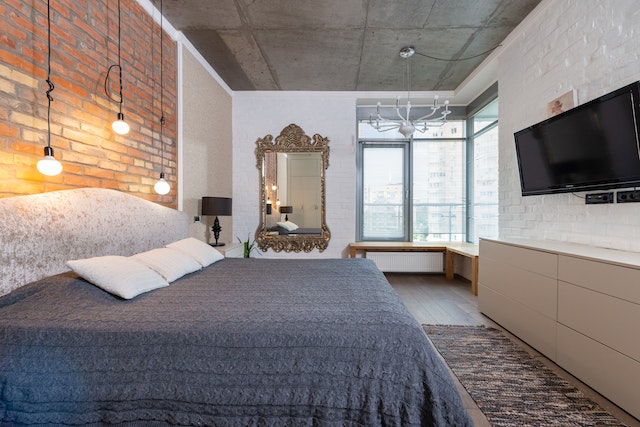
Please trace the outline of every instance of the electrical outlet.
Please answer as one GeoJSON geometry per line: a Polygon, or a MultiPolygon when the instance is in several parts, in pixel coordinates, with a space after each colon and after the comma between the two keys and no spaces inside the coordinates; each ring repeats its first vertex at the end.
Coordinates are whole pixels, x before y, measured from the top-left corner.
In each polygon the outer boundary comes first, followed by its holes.
{"type": "Polygon", "coordinates": [[[585,198],[585,204],[598,204],[613,203],[614,201],[613,192],[606,192],[602,193],[597,193],[587,194],[585,198]]]}
{"type": "Polygon", "coordinates": [[[201,219],[200,216],[194,216],[194,223],[196,223],[200,222],[201,219]]]}
{"type": "Polygon", "coordinates": [[[640,190],[632,190],[628,191],[618,191],[616,195],[616,199],[617,203],[625,203],[640,202],[640,190]]]}

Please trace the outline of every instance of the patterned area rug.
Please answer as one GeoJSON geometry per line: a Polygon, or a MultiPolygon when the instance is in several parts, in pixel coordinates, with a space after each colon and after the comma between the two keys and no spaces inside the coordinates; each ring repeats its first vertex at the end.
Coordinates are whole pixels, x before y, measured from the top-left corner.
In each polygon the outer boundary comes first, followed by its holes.
{"type": "Polygon", "coordinates": [[[584,394],[554,373],[541,362],[519,347],[497,329],[485,327],[422,325],[440,353],[464,387],[493,426],[625,426],[610,414],[588,398],[584,394]]]}

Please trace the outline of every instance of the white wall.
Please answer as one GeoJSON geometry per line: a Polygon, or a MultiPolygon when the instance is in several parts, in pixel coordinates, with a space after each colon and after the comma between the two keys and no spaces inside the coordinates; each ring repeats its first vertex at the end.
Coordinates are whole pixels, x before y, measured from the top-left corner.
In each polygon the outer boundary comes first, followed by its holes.
{"type": "Polygon", "coordinates": [[[513,133],[546,118],[546,106],[549,101],[572,89],[577,90],[579,104],[583,103],[630,83],[640,79],[640,2],[633,0],[545,0],[521,26],[508,38],[512,40],[499,55],[500,161],[500,237],[521,237],[556,240],[627,250],[640,251],[640,204],[585,205],[583,198],[568,194],[521,197],[513,133]]]}
{"type": "Polygon", "coordinates": [[[355,239],[355,179],[356,175],[355,152],[356,124],[356,99],[353,94],[324,92],[235,92],[233,98],[233,183],[234,235],[245,241],[249,232],[252,239],[259,222],[258,190],[259,185],[255,154],[256,140],[270,133],[275,139],[286,126],[293,123],[301,127],[307,135],[312,136],[317,133],[329,139],[329,166],[326,172],[326,220],[331,233],[330,245],[321,253],[316,249],[309,254],[303,252],[299,254],[269,251],[258,256],[273,258],[282,257],[288,258],[305,257],[339,258],[347,255],[347,245],[355,239]]]}
{"type": "MultiPolygon", "coordinates": [[[[192,53],[189,49],[179,49],[182,53],[181,64],[182,69],[181,92],[183,98],[181,135],[182,147],[182,181],[181,190],[182,210],[188,214],[190,220],[189,235],[204,241],[213,241],[211,229],[215,217],[201,217],[201,222],[193,222],[194,217],[200,215],[202,196],[232,197],[233,188],[232,173],[232,99],[230,94],[220,85],[212,74],[192,53]]],[[[232,216],[219,218],[222,229],[220,241],[229,243],[232,239],[232,216]]]]}

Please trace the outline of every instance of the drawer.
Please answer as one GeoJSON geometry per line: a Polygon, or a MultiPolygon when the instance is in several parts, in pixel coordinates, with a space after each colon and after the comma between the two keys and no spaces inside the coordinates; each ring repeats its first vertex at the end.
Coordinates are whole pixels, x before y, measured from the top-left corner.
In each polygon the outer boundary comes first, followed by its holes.
{"type": "Polygon", "coordinates": [[[558,322],[587,336],[635,360],[640,363],[640,340],[638,339],[640,326],[640,305],[616,298],[584,288],[563,282],[559,282],[558,289],[558,322]]]}
{"type": "Polygon", "coordinates": [[[505,296],[547,316],[555,320],[557,316],[557,280],[531,271],[521,269],[491,258],[481,258],[479,276],[479,283],[505,296]]]}
{"type": "Polygon", "coordinates": [[[640,363],[612,349],[562,325],[558,325],[557,363],[571,373],[640,420],[640,386],[640,363]]]}
{"type": "Polygon", "coordinates": [[[640,304],[640,269],[625,267],[597,261],[561,255],[559,259],[558,274],[560,280],[597,291],[606,294],[638,304],[640,304]]]}
{"type": "Polygon", "coordinates": [[[531,309],[525,305],[485,287],[480,282],[478,293],[478,307],[480,311],[549,358],[554,361],[556,357],[556,335],[557,321],[531,309]]]}
{"type": "Polygon", "coordinates": [[[553,278],[557,278],[558,255],[553,253],[519,247],[508,244],[497,243],[492,241],[480,240],[479,252],[480,258],[489,258],[500,261],[504,264],[508,264],[521,269],[538,273],[538,274],[553,278]]]}

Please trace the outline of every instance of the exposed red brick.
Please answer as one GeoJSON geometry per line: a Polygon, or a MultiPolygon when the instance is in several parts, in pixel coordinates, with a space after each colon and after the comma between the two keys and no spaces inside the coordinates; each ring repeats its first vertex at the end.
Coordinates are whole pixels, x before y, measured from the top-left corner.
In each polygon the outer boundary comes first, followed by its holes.
{"type": "MultiPolygon", "coordinates": [[[[118,104],[108,98],[103,89],[107,68],[117,61],[117,2],[88,2],[84,0],[58,0],[52,4],[52,80],[56,86],[53,96],[51,121],[52,129],[51,141],[57,158],[63,163],[63,173],[56,177],[44,177],[34,168],[46,143],[46,131],[41,125],[46,118],[45,90],[47,34],[46,4],[44,0],[4,0],[0,6],[0,65],[11,70],[3,76],[15,93],[3,93],[3,103],[0,107],[0,162],[3,166],[0,176],[0,197],[86,186],[113,188],[166,205],[176,206],[176,182],[171,182],[172,192],[166,196],[158,196],[152,191],[156,176],[161,167],[158,119],[160,115],[158,92],[159,67],[157,63],[159,50],[158,27],[135,0],[122,0],[122,56],[124,95],[123,111],[132,131],[125,137],[117,135],[110,128],[118,110],[118,104]],[[19,121],[12,122],[12,113],[19,113],[19,121]],[[28,114],[33,115],[34,121],[23,119],[28,114]]],[[[164,128],[164,169],[167,175],[175,176],[176,154],[176,45],[168,36],[164,39],[164,114],[167,122],[164,128]]],[[[111,76],[110,86],[115,94],[119,90],[115,71],[111,76]]]]}

